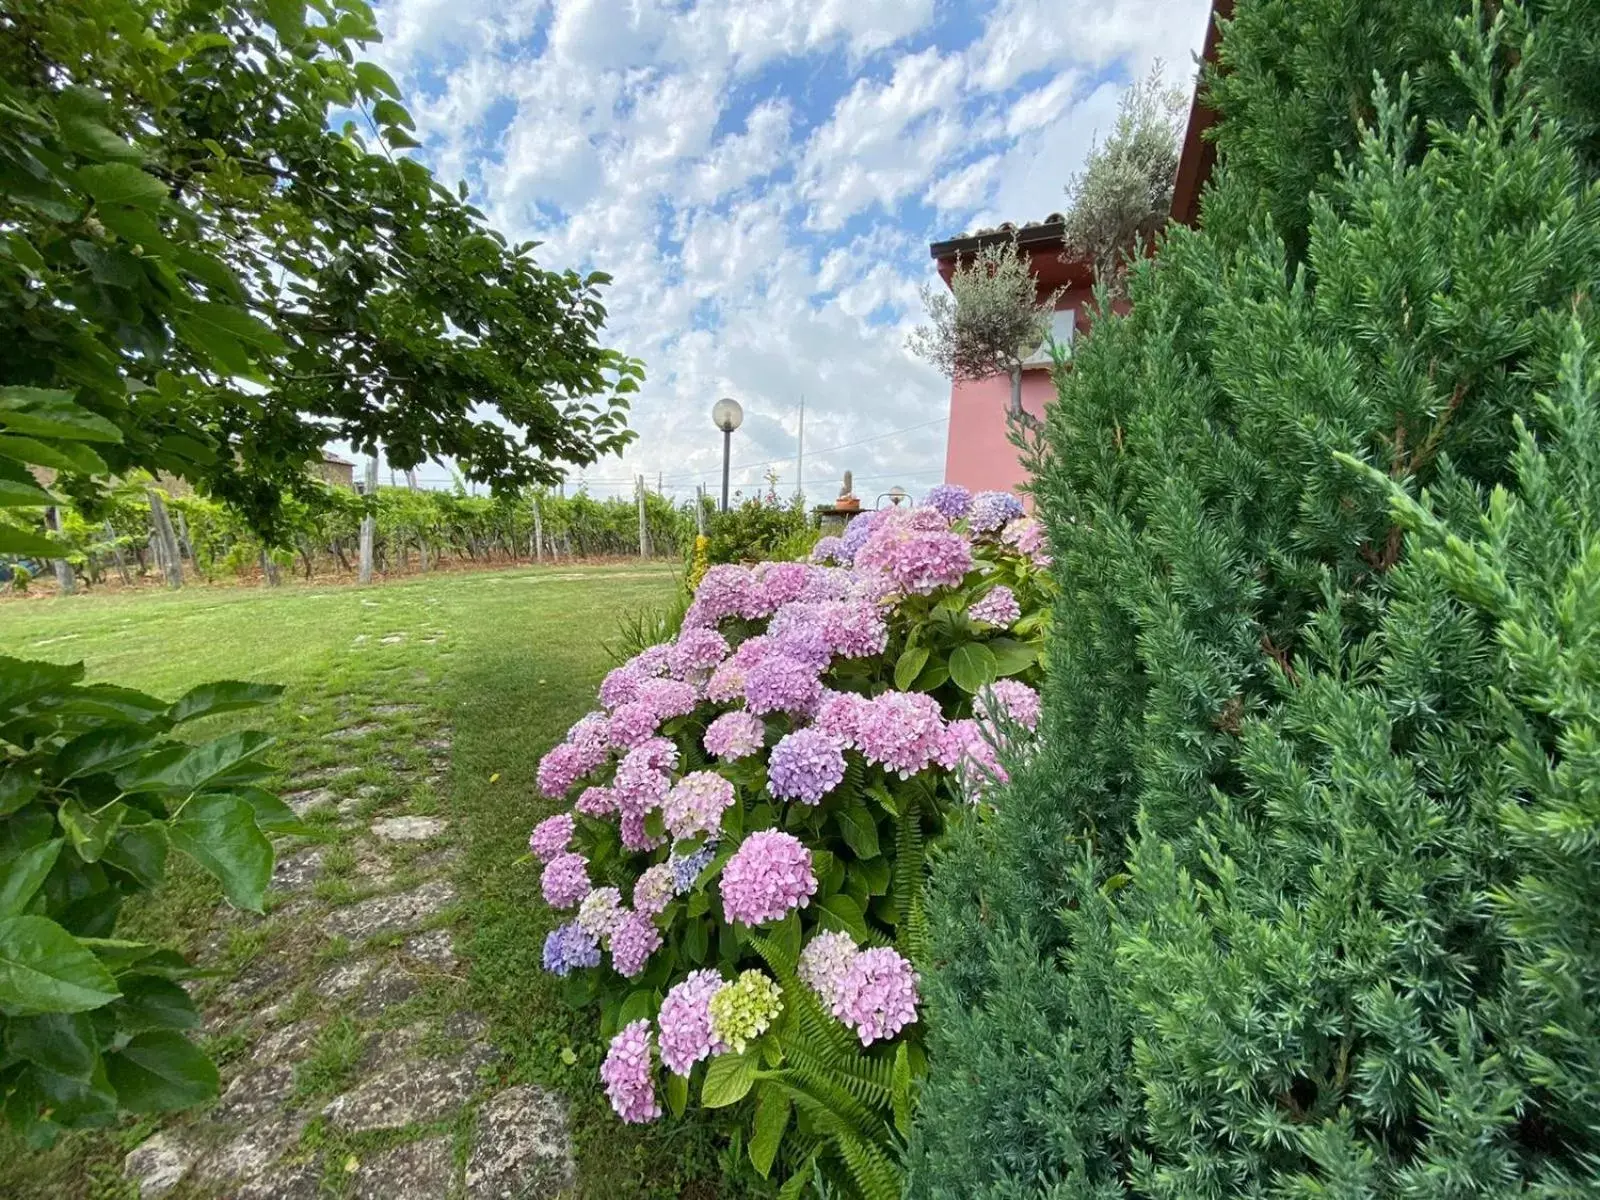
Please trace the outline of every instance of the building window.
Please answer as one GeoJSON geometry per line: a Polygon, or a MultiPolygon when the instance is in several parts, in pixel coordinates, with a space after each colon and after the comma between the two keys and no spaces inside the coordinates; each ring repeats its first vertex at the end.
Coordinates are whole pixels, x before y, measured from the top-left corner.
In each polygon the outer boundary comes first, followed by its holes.
{"type": "Polygon", "coordinates": [[[1049,334],[1031,354],[1025,357],[1021,365],[1025,369],[1052,367],[1054,363],[1053,344],[1069,348],[1073,345],[1076,322],[1076,307],[1069,307],[1053,312],[1049,334]]]}

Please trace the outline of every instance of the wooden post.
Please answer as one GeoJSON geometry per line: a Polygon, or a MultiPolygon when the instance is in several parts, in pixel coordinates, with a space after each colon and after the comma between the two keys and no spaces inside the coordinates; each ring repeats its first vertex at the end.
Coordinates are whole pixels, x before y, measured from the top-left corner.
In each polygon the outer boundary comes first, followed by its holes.
{"type": "Polygon", "coordinates": [[[649,559],[651,552],[647,522],[644,477],[641,473],[636,478],[636,496],[638,513],[639,545],[639,554],[642,559],[649,559]]]}
{"type": "Polygon", "coordinates": [[[180,589],[184,583],[182,560],[179,553],[177,540],[164,499],[158,489],[153,486],[146,488],[150,506],[152,522],[155,528],[156,544],[168,588],[180,589]]]}
{"type": "Polygon", "coordinates": [[[538,499],[535,495],[532,502],[533,508],[534,534],[534,555],[536,563],[543,564],[543,536],[541,507],[538,499]]]}
{"type": "Polygon", "coordinates": [[[264,544],[259,551],[259,561],[262,573],[263,586],[272,587],[280,586],[280,577],[278,567],[264,544]]]}
{"type": "MultiPolygon", "coordinates": [[[[64,558],[53,558],[51,561],[60,594],[68,596],[75,593],[75,576],[71,565],[64,558]]],[[[45,509],[44,518],[47,529],[59,534],[62,528],[58,509],[54,506],[50,506],[45,509]]]]}
{"type": "MultiPolygon", "coordinates": [[[[373,547],[375,532],[375,507],[370,507],[360,526],[360,554],[359,583],[365,585],[371,583],[373,568],[373,547]]],[[[368,457],[365,473],[366,488],[365,495],[368,505],[375,506],[377,486],[377,465],[376,456],[368,457]]]]}
{"type": "Polygon", "coordinates": [[[104,530],[111,547],[111,552],[122,582],[126,586],[130,585],[131,581],[124,556],[117,542],[117,535],[109,520],[104,523],[104,530]]]}
{"type": "Polygon", "coordinates": [[[184,515],[181,510],[174,513],[175,530],[178,540],[180,556],[187,557],[192,565],[198,570],[198,565],[184,515]]]}
{"type": "Polygon", "coordinates": [[[696,527],[698,536],[705,536],[705,488],[703,483],[697,485],[695,512],[696,527]]]}

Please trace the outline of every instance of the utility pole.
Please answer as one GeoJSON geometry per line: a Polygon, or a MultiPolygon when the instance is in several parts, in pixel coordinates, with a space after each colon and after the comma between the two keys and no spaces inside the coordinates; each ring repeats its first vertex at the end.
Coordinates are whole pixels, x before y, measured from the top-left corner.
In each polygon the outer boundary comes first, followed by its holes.
{"type": "Polygon", "coordinates": [[[645,494],[646,496],[645,477],[642,473],[636,476],[636,495],[638,511],[639,552],[641,559],[649,559],[651,551],[648,530],[645,494]]]}
{"type": "Polygon", "coordinates": [[[360,551],[359,582],[364,585],[370,583],[372,578],[375,528],[375,509],[377,486],[377,460],[375,454],[367,459],[365,471],[365,498],[369,507],[360,527],[360,551]]]}
{"type": "Polygon", "coordinates": [[[705,487],[703,483],[698,483],[696,487],[695,517],[698,536],[705,536],[705,487]]]}
{"type": "Polygon", "coordinates": [[[797,498],[803,497],[803,474],[805,401],[802,393],[800,401],[797,464],[797,483],[796,494],[797,498]]]}

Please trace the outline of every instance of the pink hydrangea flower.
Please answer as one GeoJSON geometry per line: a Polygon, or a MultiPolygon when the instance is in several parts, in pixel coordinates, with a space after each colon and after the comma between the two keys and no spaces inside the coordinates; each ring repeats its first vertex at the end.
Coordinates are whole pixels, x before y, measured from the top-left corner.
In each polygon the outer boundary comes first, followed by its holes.
{"type": "Polygon", "coordinates": [[[599,697],[605,708],[612,710],[636,698],[638,686],[644,678],[632,665],[624,665],[611,670],[603,681],[599,690],[599,697]]]}
{"type": "Polygon", "coordinates": [[[971,545],[967,538],[957,532],[920,529],[908,521],[881,523],[856,555],[857,568],[882,571],[900,591],[909,594],[929,594],[941,588],[959,585],[973,564],[971,545]]]}
{"type": "Polygon", "coordinates": [[[539,823],[532,832],[529,843],[531,852],[542,862],[548,863],[558,855],[567,850],[575,830],[575,820],[571,814],[561,813],[552,816],[539,823]]]}
{"type": "Polygon", "coordinates": [[[1011,589],[1003,585],[998,585],[968,609],[968,616],[973,620],[1004,628],[1008,627],[1021,617],[1020,606],[1011,589]]]}
{"type": "Polygon", "coordinates": [[[703,744],[707,752],[724,761],[733,761],[759,752],[764,747],[765,725],[761,719],[747,712],[735,711],[723,714],[712,721],[704,736],[703,744]]]}
{"type": "Polygon", "coordinates": [[[854,580],[854,573],[846,567],[820,567],[813,569],[806,586],[798,599],[803,602],[814,602],[830,600],[842,600],[850,597],[854,580]]]}
{"type": "Polygon", "coordinates": [[[642,816],[660,805],[671,785],[670,772],[677,764],[677,749],[668,739],[652,738],[643,742],[628,753],[619,764],[612,785],[612,792],[620,812],[625,815],[642,816]]]}
{"type": "Polygon", "coordinates": [[[633,812],[624,812],[619,820],[620,840],[624,849],[635,852],[653,851],[663,845],[665,841],[664,837],[650,835],[647,830],[645,814],[633,812]]]}
{"type": "Polygon", "coordinates": [[[1052,563],[1045,528],[1042,522],[1032,517],[1020,517],[1011,521],[1004,529],[1001,536],[1002,543],[1012,547],[1019,553],[1029,558],[1036,566],[1049,567],[1052,563]]]}
{"type": "Polygon", "coordinates": [[[662,935],[648,916],[638,912],[624,912],[611,932],[611,950],[613,965],[622,976],[633,978],[642,973],[650,957],[663,943],[662,935]]]}
{"type": "Polygon", "coordinates": [[[574,811],[582,815],[597,818],[602,818],[615,813],[617,809],[616,797],[610,788],[602,786],[592,786],[585,789],[580,795],[574,806],[574,811]]]}
{"type": "Polygon", "coordinates": [[[745,686],[745,669],[730,660],[719,665],[713,672],[706,686],[706,697],[717,704],[727,704],[742,699],[745,686]]]}
{"type": "Polygon", "coordinates": [[[650,1023],[645,1019],[640,1019],[624,1027],[613,1039],[601,1068],[600,1074],[613,1109],[624,1122],[632,1124],[648,1123],[659,1118],[662,1111],[656,1098],[653,1080],[650,1023]]]}
{"type": "Polygon", "coordinates": [[[798,598],[804,591],[809,581],[811,569],[807,564],[795,562],[771,562],[763,565],[758,571],[765,611],[771,613],[781,606],[798,598]]]}
{"type": "Polygon", "coordinates": [[[944,728],[944,721],[937,701],[925,693],[889,691],[874,698],[858,720],[855,743],[869,762],[879,764],[905,778],[922,771],[934,760],[944,728]]]}
{"type": "Polygon", "coordinates": [[[633,906],[636,911],[651,917],[659,915],[674,897],[676,893],[672,868],[667,862],[652,865],[642,873],[635,882],[633,892],[633,906]]]}
{"type": "Polygon", "coordinates": [[[963,718],[949,723],[941,737],[935,760],[945,769],[954,773],[967,798],[974,801],[982,797],[992,784],[1007,782],[1009,777],[999,761],[995,748],[977,721],[963,718]]]}
{"type": "Polygon", "coordinates": [[[809,713],[820,698],[822,690],[818,667],[782,654],[772,654],[748,669],[745,678],[745,694],[747,709],[759,715],[781,711],[799,714],[809,713]]]}
{"type": "Polygon", "coordinates": [[[669,670],[670,647],[665,644],[657,644],[643,650],[632,659],[629,664],[640,676],[646,679],[662,676],[669,670]]]}
{"type": "Polygon", "coordinates": [[[655,705],[643,699],[629,701],[618,706],[611,715],[609,735],[612,746],[621,749],[632,748],[656,734],[661,718],[655,705]]]}
{"type": "Polygon", "coordinates": [[[720,884],[724,912],[728,920],[752,925],[780,918],[792,909],[806,906],[817,888],[810,851],[793,835],[775,830],[765,830],[749,835],[723,868],[720,884]]]}
{"type": "Polygon", "coordinates": [[[1040,718],[1041,704],[1039,693],[1028,685],[1014,679],[1000,679],[991,684],[975,699],[974,709],[981,721],[996,725],[1001,715],[1006,719],[1032,731],[1036,730],[1040,718]]]}
{"type": "Polygon", "coordinates": [[[723,986],[724,980],[716,970],[695,970],[671,989],[663,1000],[658,1019],[660,1053],[663,1064],[676,1075],[687,1076],[695,1063],[712,1055],[724,1053],[727,1048],[712,1034],[709,1007],[710,998],[723,986]]]}
{"type": "Polygon", "coordinates": [[[674,679],[651,679],[643,682],[638,689],[638,703],[650,706],[658,722],[692,713],[698,701],[695,688],[689,683],[674,679]]]}
{"type": "Polygon", "coordinates": [[[819,932],[801,953],[798,972],[800,979],[817,993],[825,1008],[831,1011],[837,1002],[844,977],[860,950],[848,934],[837,931],[819,932]]]}
{"type": "Polygon", "coordinates": [[[859,746],[858,736],[861,723],[869,717],[871,712],[871,700],[857,693],[826,690],[818,706],[813,725],[817,729],[836,737],[845,747],[854,748],[859,746]]]}
{"type": "Polygon", "coordinates": [[[896,1036],[905,1026],[916,1021],[918,1003],[917,976],[910,963],[893,949],[876,947],[860,951],[850,963],[839,983],[832,1013],[855,1031],[864,1046],[896,1036]]]}
{"type": "Polygon", "coordinates": [[[671,672],[676,679],[683,680],[698,672],[708,671],[720,664],[730,651],[725,638],[714,630],[707,628],[690,627],[683,630],[670,649],[668,661],[671,672]]]}
{"type": "Polygon", "coordinates": [[[813,547],[809,560],[814,564],[838,563],[843,550],[842,540],[836,536],[823,536],[813,547]]]}
{"type": "Polygon", "coordinates": [[[973,497],[968,516],[968,529],[976,536],[1000,532],[1007,523],[1024,515],[1024,509],[1020,500],[1009,492],[993,491],[983,491],[973,497]]]}
{"type": "Polygon", "coordinates": [[[579,903],[591,890],[586,861],[580,854],[568,852],[559,854],[546,865],[541,877],[541,890],[546,903],[558,910],[571,907],[579,903]]]}
{"type": "Polygon", "coordinates": [[[586,768],[581,752],[575,747],[567,743],[560,743],[544,755],[540,762],[537,773],[537,781],[541,793],[551,799],[562,799],[586,768]]]}
{"type": "Polygon", "coordinates": [[[576,921],[577,925],[602,945],[608,945],[612,933],[623,915],[620,890],[615,887],[605,887],[592,890],[580,903],[576,921]]]}
{"type": "Polygon", "coordinates": [[[713,834],[719,831],[723,814],[736,801],[732,783],[712,771],[697,771],[686,775],[671,787],[663,802],[663,817],[670,833],[677,839],[686,839],[701,834],[713,834]]]}
{"type": "Polygon", "coordinates": [[[767,611],[761,585],[749,568],[732,564],[720,564],[710,568],[702,579],[685,620],[686,627],[702,626],[711,628],[730,616],[752,619],[765,615],[767,611]]]}
{"type": "Polygon", "coordinates": [[[774,798],[795,800],[814,806],[844,779],[846,765],[841,740],[816,728],[802,728],[787,735],[777,742],[771,753],[768,766],[769,789],[774,798]]]}
{"type": "Polygon", "coordinates": [[[769,657],[774,653],[774,647],[770,638],[765,634],[748,637],[734,649],[729,661],[740,668],[747,669],[769,657]]]}
{"type": "Polygon", "coordinates": [[[603,712],[591,712],[583,717],[570,728],[564,741],[576,749],[583,764],[582,774],[595,770],[607,761],[611,749],[609,734],[610,716],[603,712]]]}

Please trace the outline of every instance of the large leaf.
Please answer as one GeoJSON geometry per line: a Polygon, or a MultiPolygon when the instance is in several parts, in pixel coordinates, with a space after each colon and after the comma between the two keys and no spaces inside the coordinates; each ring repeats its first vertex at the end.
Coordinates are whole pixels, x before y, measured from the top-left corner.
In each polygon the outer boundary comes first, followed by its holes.
{"type": "Polygon", "coordinates": [[[305,825],[289,806],[275,794],[261,787],[238,785],[230,788],[228,793],[246,801],[252,809],[258,828],[269,834],[299,834],[305,832],[305,825]]]}
{"type": "Polygon", "coordinates": [[[54,557],[60,554],[61,547],[43,535],[0,521],[0,555],[7,555],[31,557],[54,557]]]}
{"type": "Polygon", "coordinates": [[[169,847],[167,832],[164,822],[149,819],[133,824],[134,810],[130,809],[129,816],[101,856],[101,862],[127,872],[144,887],[152,888],[163,882],[165,875],[165,863],[169,847]]]}
{"type": "Polygon", "coordinates": [[[188,802],[179,817],[168,825],[172,845],[198,862],[217,878],[229,900],[238,907],[259,913],[271,874],[273,855],[271,844],[255,823],[253,810],[246,801],[231,795],[198,795],[188,802]]]}
{"type": "Polygon", "coordinates": [[[164,750],[150,756],[134,768],[119,775],[118,784],[124,791],[173,790],[192,792],[225,775],[272,744],[274,739],[260,732],[247,730],[233,732],[191,748],[181,748],[177,754],[164,750]]]}
{"type": "Polygon", "coordinates": [[[29,902],[38,891],[54,865],[64,844],[63,839],[57,838],[30,848],[0,862],[0,918],[21,915],[29,902]]]}
{"type": "Polygon", "coordinates": [[[132,725],[113,725],[96,728],[70,741],[57,752],[54,767],[63,781],[97,773],[117,771],[127,766],[161,743],[160,734],[148,728],[132,725]]]}
{"type": "Polygon", "coordinates": [[[69,1078],[87,1081],[94,1074],[99,1062],[91,1019],[85,1013],[44,1013],[7,1022],[5,1050],[13,1055],[53,1073],[69,1078]]]}
{"type": "Polygon", "coordinates": [[[121,977],[119,982],[124,996],[114,1004],[112,1011],[118,1029],[131,1033],[157,1029],[185,1029],[198,1026],[200,1019],[192,1001],[182,986],[168,979],[153,975],[135,974],[121,977]]]}
{"type": "Polygon", "coordinates": [[[75,403],[70,392],[13,386],[0,388],[0,424],[10,433],[38,437],[47,437],[71,441],[117,442],[122,440],[122,433],[113,423],[75,403]]]}
{"type": "Polygon", "coordinates": [[[190,690],[171,705],[166,715],[176,724],[220,713],[265,705],[275,700],[282,694],[283,688],[279,685],[232,681],[218,681],[200,685],[190,690]]]}
{"type": "Polygon", "coordinates": [[[287,46],[298,45],[306,36],[305,0],[266,0],[265,11],[268,20],[277,32],[280,40],[287,46]]]}
{"type": "Polygon", "coordinates": [[[0,479],[0,507],[46,507],[58,503],[57,497],[32,483],[0,479]]]}
{"type": "Polygon", "coordinates": [[[998,676],[1003,677],[1018,674],[1032,666],[1037,659],[1037,646],[1007,637],[999,637],[984,643],[995,657],[998,676]]]}
{"type": "Polygon", "coordinates": [[[702,1085],[701,1102],[703,1107],[716,1108],[729,1106],[744,1098],[755,1081],[756,1071],[755,1055],[748,1051],[744,1054],[724,1054],[711,1059],[702,1085]]]}
{"type": "Polygon", "coordinates": [[[92,475],[108,474],[108,468],[103,458],[88,446],[79,442],[51,445],[29,437],[0,435],[0,457],[52,468],[57,470],[92,475]]]}
{"type": "Polygon", "coordinates": [[[37,795],[41,786],[37,777],[20,767],[8,766],[0,769],[0,816],[6,816],[20,809],[37,795]]]}
{"type": "Polygon", "coordinates": [[[119,1051],[106,1057],[107,1075],[123,1108],[133,1112],[163,1112],[192,1107],[216,1096],[219,1082],[216,1066],[181,1033],[164,1030],[139,1033],[119,1051]]]}
{"type": "Polygon", "coordinates": [[[757,1099],[748,1153],[752,1164],[763,1178],[767,1178],[790,1119],[792,1103],[787,1093],[773,1086],[763,1088],[757,1099]]]}
{"type": "Polygon", "coordinates": [[[859,797],[854,797],[840,806],[835,815],[843,838],[858,859],[871,859],[879,856],[880,848],[875,820],[872,813],[859,797]]]}
{"type": "Polygon", "coordinates": [[[977,643],[966,643],[957,647],[950,652],[948,663],[951,678],[960,689],[973,695],[998,678],[998,665],[994,654],[984,645],[977,643]]]}
{"type": "Polygon", "coordinates": [[[37,916],[0,917],[0,1002],[12,1015],[88,1011],[114,1000],[119,993],[114,979],[97,957],[52,920],[37,916]]]}
{"type": "Polygon", "coordinates": [[[130,164],[124,162],[81,167],[76,174],[76,181],[100,205],[122,205],[146,209],[158,208],[168,197],[168,187],[159,179],[130,164]]]}
{"type": "Polygon", "coordinates": [[[669,1111],[673,1117],[681,1117],[687,1107],[688,1093],[688,1078],[669,1071],[666,1078],[665,1091],[669,1111]]]}
{"type": "Polygon", "coordinates": [[[57,809],[58,820],[71,841],[79,857],[86,863],[93,863],[98,861],[129,811],[127,805],[119,802],[91,811],[75,799],[69,799],[57,809]]]}
{"type": "Polygon", "coordinates": [[[46,693],[64,691],[83,676],[83,663],[58,664],[0,656],[0,712],[46,693]]]}
{"type": "Polygon", "coordinates": [[[821,916],[821,923],[824,927],[845,932],[858,942],[865,942],[868,937],[868,927],[860,904],[848,894],[840,893],[827,898],[818,905],[821,916]]]}
{"type": "Polygon", "coordinates": [[[925,667],[930,653],[927,647],[913,646],[907,648],[900,656],[895,665],[894,678],[896,688],[902,691],[910,690],[912,686],[925,667]]]}

